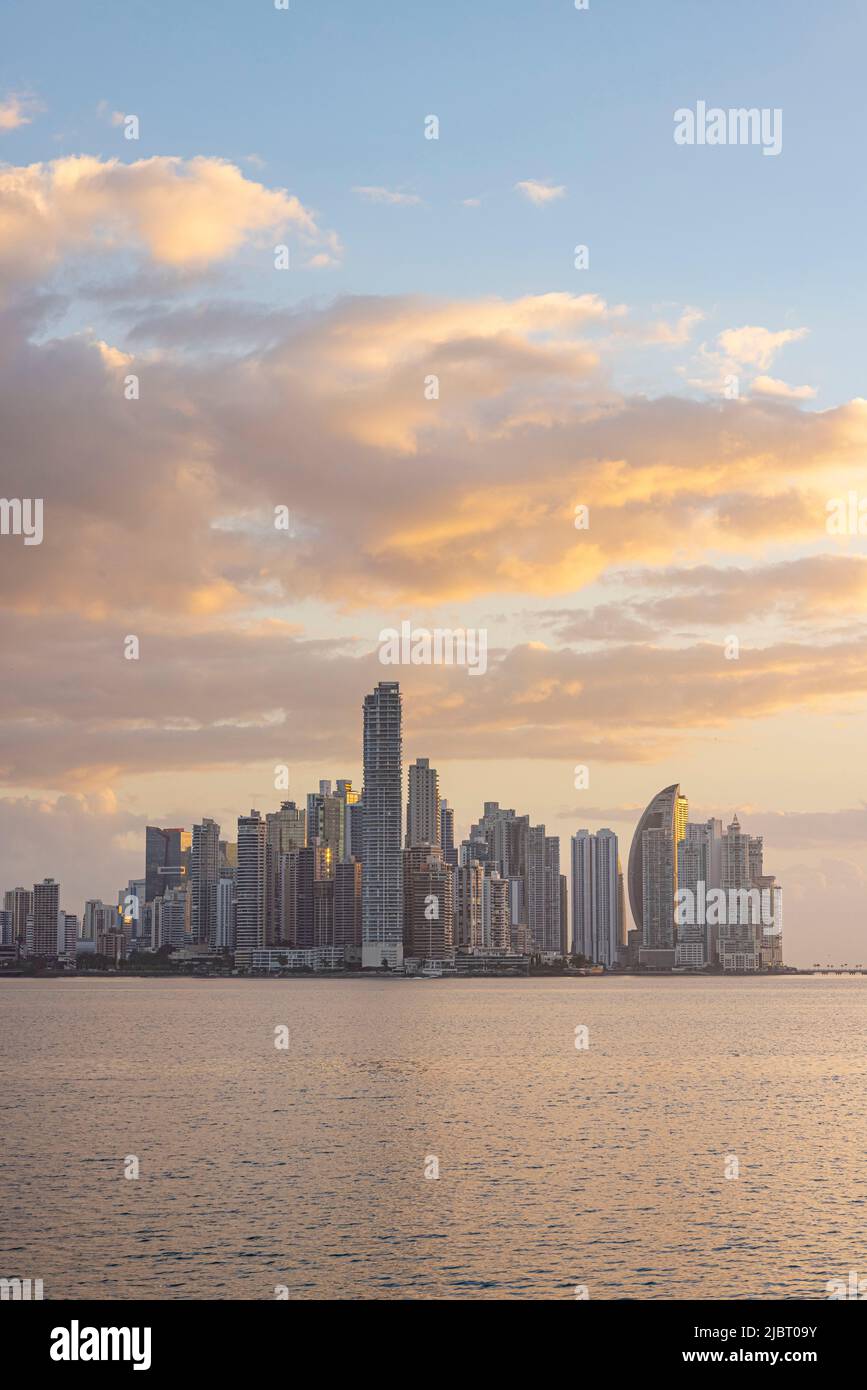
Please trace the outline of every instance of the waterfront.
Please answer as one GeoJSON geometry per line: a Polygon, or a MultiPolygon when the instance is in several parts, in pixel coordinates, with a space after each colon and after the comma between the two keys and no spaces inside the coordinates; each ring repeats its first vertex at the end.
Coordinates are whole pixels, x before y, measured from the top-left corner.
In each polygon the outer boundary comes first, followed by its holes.
{"type": "Polygon", "coordinates": [[[6,1161],[2,1273],[43,1278],[47,1298],[272,1298],[282,1285],[292,1298],[573,1298],[576,1284],[587,1284],[590,1298],[825,1298],[827,1281],[867,1267],[864,1090],[867,1077],[867,986],[861,978],[633,978],[600,980],[523,979],[392,982],[229,980],[15,980],[0,990],[0,1043],[7,1068],[2,1100],[6,1161]],[[140,1178],[124,1179],[124,1159],[138,1157],[140,1178]],[[575,1049],[575,1029],[589,1028],[589,1049],[575,1049]],[[288,1049],[275,1047],[275,1029],[287,1027],[288,1049]],[[723,1176],[733,1154],[741,1176],[723,1176]],[[441,1177],[424,1178],[435,1155],[441,1177]]]}

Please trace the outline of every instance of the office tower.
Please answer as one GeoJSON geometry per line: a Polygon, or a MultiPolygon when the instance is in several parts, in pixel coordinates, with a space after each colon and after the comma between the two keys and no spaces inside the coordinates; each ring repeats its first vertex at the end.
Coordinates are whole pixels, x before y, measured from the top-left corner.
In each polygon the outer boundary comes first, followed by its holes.
{"type": "Polygon", "coordinates": [[[12,923],[12,911],[5,908],[0,911],[0,945],[7,946],[12,946],[14,943],[12,923]]]}
{"type": "Polygon", "coordinates": [[[533,952],[560,954],[561,945],[559,838],[547,836],[544,825],[529,828],[527,839],[527,920],[533,952]]]}
{"type": "Polygon", "coordinates": [[[677,891],[677,846],[685,836],[689,803],[675,783],[657,794],[648,805],[637,825],[630,849],[628,879],[630,904],[636,927],[641,934],[640,963],[652,968],[671,968],[675,963],[676,930],[675,921],[675,898],[677,891]]]}
{"type": "Polygon", "coordinates": [[[236,954],[241,965],[250,964],[250,953],[265,948],[266,844],[266,826],[258,810],[251,810],[249,816],[239,817],[237,838],[238,860],[236,875],[236,954]]]}
{"type": "Polygon", "coordinates": [[[218,881],[217,888],[216,917],[214,935],[210,942],[212,950],[219,953],[234,952],[236,942],[235,915],[235,875],[222,874],[218,881]]]}
{"type": "Polygon", "coordinates": [[[509,907],[509,881],[502,878],[495,869],[484,874],[482,885],[482,937],[485,948],[493,952],[509,951],[511,947],[511,941],[509,907]]]}
{"type": "Polygon", "coordinates": [[[607,828],[593,834],[584,828],[572,836],[572,952],[609,969],[618,963],[620,949],[625,943],[625,927],[622,896],[622,875],[616,834],[607,828]]]}
{"type": "Polygon", "coordinates": [[[179,828],[162,828],[154,826],[146,826],[145,866],[145,894],[147,902],[162,896],[166,888],[178,884],[184,876],[186,868],[184,855],[190,839],[189,833],[179,828]]]}
{"type": "Polygon", "coordinates": [[[362,942],[362,867],[360,861],[349,859],[335,865],[334,877],[334,935],[333,944],[337,947],[360,949],[362,942]]]}
{"type": "Polygon", "coordinates": [[[400,967],[403,958],[402,847],[401,696],[398,682],[380,682],[375,691],[364,699],[363,752],[364,777],[363,792],[362,900],[363,966],[378,969],[384,962],[391,968],[400,967]]]}
{"type": "Polygon", "coordinates": [[[419,758],[408,768],[408,795],[406,841],[407,848],[419,845],[440,845],[440,802],[438,776],[436,769],[430,767],[429,758],[419,758]]]}
{"type": "Polygon", "coordinates": [[[454,955],[454,871],[443,859],[440,846],[420,845],[404,851],[404,886],[405,920],[404,950],[407,956],[425,959],[440,959],[454,955]]]}
{"type": "Polygon", "coordinates": [[[233,874],[237,867],[237,843],[221,840],[219,843],[220,859],[220,876],[226,876],[230,873],[233,874]]]}
{"type": "Polygon", "coordinates": [[[454,812],[446,799],[440,799],[440,837],[439,842],[443,850],[443,857],[445,862],[453,867],[457,867],[458,861],[458,855],[454,837],[454,812]]]}
{"type": "Polygon", "coordinates": [[[23,887],[17,887],[6,892],[4,896],[4,908],[10,913],[12,941],[24,946],[26,939],[28,917],[32,917],[33,907],[33,892],[23,887]]]}
{"type": "Polygon", "coordinates": [[[190,866],[190,923],[191,939],[194,944],[209,945],[216,934],[217,888],[219,877],[219,844],[220,826],[206,817],[202,823],[193,826],[190,866]]]}
{"type": "Polygon", "coordinates": [[[55,957],[57,953],[57,927],[59,907],[59,884],[53,879],[46,879],[33,887],[32,931],[32,955],[36,957],[55,957]]]}

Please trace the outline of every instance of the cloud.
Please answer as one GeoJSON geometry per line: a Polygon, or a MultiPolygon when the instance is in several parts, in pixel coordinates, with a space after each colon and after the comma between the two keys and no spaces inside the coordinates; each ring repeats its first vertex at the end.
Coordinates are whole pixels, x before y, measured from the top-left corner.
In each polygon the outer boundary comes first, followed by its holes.
{"type": "Polygon", "coordinates": [[[379,186],[355,186],[352,191],[370,202],[403,206],[418,205],[423,201],[418,195],[395,191],[379,186]]]}
{"type": "Polygon", "coordinates": [[[543,206],[564,196],[566,192],[566,185],[554,185],[547,181],[526,180],[515,183],[514,188],[536,206],[543,206]]]}
{"type": "Polygon", "coordinates": [[[791,400],[806,400],[814,398],[817,394],[816,389],[808,385],[803,385],[798,387],[792,386],[781,380],[764,375],[760,375],[751,382],[751,392],[791,400]]]}
{"type": "Polygon", "coordinates": [[[45,109],[37,98],[21,93],[9,93],[0,103],[0,133],[10,132],[24,125],[31,123],[32,115],[45,109]]]}
{"type": "Polygon", "coordinates": [[[717,342],[722,354],[733,362],[741,365],[767,368],[779,350],[788,343],[801,341],[810,331],[805,327],[774,332],[760,326],[745,326],[738,329],[726,329],[718,335],[717,342]]]}
{"type": "Polygon", "coordinates": [[[198,157],[186,161],[179,158],[158,156],[129,164],[80,155],[23,167],[0,167],[0,273],[11,279],[44,277],[46,270],[71,253],[139,250],[157,264],[175,268],[200,268],[230,256],[251,238],[292,228],[307,245],[325,241],[333,254],[338,245],[333,233],[321,232],[314,217],[295,196],[247,179],[235,165],[221,159],[198,157]]]}

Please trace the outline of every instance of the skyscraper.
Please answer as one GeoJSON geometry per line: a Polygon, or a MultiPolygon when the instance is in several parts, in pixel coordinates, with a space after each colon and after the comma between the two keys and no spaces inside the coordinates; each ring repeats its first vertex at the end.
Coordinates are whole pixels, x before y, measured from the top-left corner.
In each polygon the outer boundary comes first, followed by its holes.
{"type": "Polygon", "coordinates": [[[685,836],[689,803],[676,783],[659,792],[648,805],[637,825],[630,849],[628,879],[630,904],[636,927],[640,934],[639,961],[649,967],[670,968],[675,964],[676,929],[675,920],[675,896],[677,892],[677,846],[685,836]]]}
{"type": "Polygon", "coordinates": [[[362,943],[362,869],[360,861],[349,859],[335,865],[334,888],[334,929],[333,944],[337,947],[352,948],[356,951],[355,960],[362,943]]]}
{"type": "Polygon", "coordinates": [[[572,836],[571,888],[572,894],[572,951],[595,963],[611,968],[617,964],[619,948],[625,944],[625,927],[622,894],[622,875],[616,834],[606,827],[594,834],[584,828],[572,836]]]}
{"type": "Polygon", "coordinates": [[[304,848],[307,842],[306,831],[307,819],[304,810],[297,807],[293,800],[282,801],[280,811],[266,814],[266,886],[265,909],[265,945],[289,941],[289,933],[285,915],[285,897],[280,886],[284,881],[284,857],[298,849],[304,848]]]}
{"type": "Polygon", "coordinates": [[[211,948],[217,952],[229,952],[234,951],[236,943],[235,916],[235,894],[236,890],[234,873],[230,875],[223,871],[217,885],[217,909],[214,935],[210,942],[211,948]]]}
{"type": "Polygon", "coordinates": [[[266,826],[258,810],[251,810],[250,815],[238,818],[236,889],[236,958],[240,965],[249,964],[250,952],[265,948],[266,826]]]}
{"type": "Polygon", "coordinates": [[[59,904],[59,884],[52,879],[45,879],[42,883],[34,884],[33,891],[32,931],[33,935],[32,954],[37,957],[57,957],[57,935],[59,904]]]}
{"type": "Polygon", "coordinates": [[[177,885],[185,873],[184,857],[185,841],[189,844],[189,833],[179,828],[166,829],[155,826],[146,826],[145,872],[146,898],[148,902],[163,895],[166,888],[177,885]]]}
{"type": "Polygon", "coordinates": [[[408,768],[408,795],[406,847],[440,844],[440,801],[437,769],[430,767],[429,758],[419,758],[408,768]]]}
{"type": "Polygon", "coordinates": [[[385,962],[391,968],[400,967],[403,957],[402,850],[402,750],[400,689],[398,682],[382,682],[364,699],[363,748],[364,783],[363,788],[362,905],[363,967],[378,968],[385,962]]]}
{"type": "Polygon", "coordinates": [[[441,847],[422,844],[406,850],[404,856],[405,953],[410,956],[431,959],[454,955],[454,871],[443,860],[441,847]]]}
{"type": "Polygon", "coordinates": [[[439,842],[443,850],[444,861],[453,867],[457,867],[458,857],[454,835],[454,811],[449,805],[448,800],[440,799],[440,838],[439,842]]]}
{"type": "Polygon", "coordinates": [[[529,828],[527,836],[527,919],[532,949],[540,953],[557,954],[561,953],[560,890],[559,837],[547,836],[545,825],[529,828]]]}
{"type": "Polygon", "coordinates": [[[210,945],[216,936],[217,888],[219,877],[219,844],[220,826],[206,817],[202,823],[193,825],[190,870],[190,897],[191,941],[196,944],[210,945]]]}
{"type": "Polygon", "coordinates": [[[18,943],[23,947],[26,939],[28,917],[32,917],[33,907],[33,892],[23,887],[18,887],[7,891],[4,896],[4,907],[10,914],[12,941],[18,943]]]}

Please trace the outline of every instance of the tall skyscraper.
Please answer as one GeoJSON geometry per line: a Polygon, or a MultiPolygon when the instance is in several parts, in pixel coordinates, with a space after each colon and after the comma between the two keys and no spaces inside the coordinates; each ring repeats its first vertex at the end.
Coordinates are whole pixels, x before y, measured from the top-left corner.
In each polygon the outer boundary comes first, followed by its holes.
{"type": "Polygon", "coordinates": [[[630,849],[628,879],[630,904],[636,927],[640,934],[639,962],[653,968],[671,968],[675,963],[676,932],[675,917],[675,899],[677,891],[677,846],[685,837],[689,803],[676,783],[660,791],[648,805],[637,825],[630,849]]]}
{"type": "Polygon", "coordinates": [[[391,968],[400,967],[403,958],[402,847],[402,749],[400,688],[398,682],[382,682],[364,699],[363,752],[364,779],[363,790],[362,905],[363,967],[378,968],[385,962],[391,968]]]}
{"type": "Polygon", "coordinates": [[[150,901],[163,895],[166,888],[177,885],[185,874],[184,851],[189,841],[189,833],[179,828],[164,828],[153,826],[146,826],[145,870],[146,900],[150,901]]]}
{"type": "Polygon", "coordinates": [[[594,834],[584,828],[572,836],[571,888],[572,896],[572,952],[610,969],[618,963],[618,951],[625,943],[625,930],[622,877],[617,834],[606,828],[594,834]]]}
{"type": "Polygon", "coordinates": [[[424,845],[438,846],[440,842],[440,801],[437,769],[430,767],[429,758],[419,758],[408,768],[408,794],[406,844],[407,848],[424,845]]]}
{"type": "Polygon", "coordinates": [[[485,873],[482,884],[482,937],[485,949],[494,952],[508,951],[511,946],[509,903],[509,881],[501,877],[497,869],[485,873]]]}
{"type": "Polygon", "coordinates": [[[540,953],[559,954],[561,949],[559,837],[547,836],[545,825],[529,828],[527,838],[527,918],[532,950],[540,953]]]}
{"type": "Polygon", "coordinates": [[[458,867],[454,873],[455,891],[455,944],[461,950],[477,950],[485,947],[484,932],[484,891],[485,867],[476,860],[458,867]]]}
{"type": "Polygon", "coordinates": [[[333,944],[337,947],[360,949],[362,942],[362,867],[360,861],[349,859],[335,865],[334,888],[334,931],[333,944]]]}
{"type": "Polygon", "coordinates": [[[288,942],[289,938],[288,924],[285,917],[285,899],[281,886],[284,879],[283,861],[285,856],[307,845],[307,818],[304,810],[296,806],[293,800],[282,801],[280,811],[266,814],[266,888],[265,911],[265,945],[288,942]]]}
{"type": "Polygon", "coordinates": [[[219,844],[220,826],[206,817],[202,823],[193,825],[190,867],[190,895],[191,937],[192,943],[209,945],[216,936],[217,888],[219,877],[219,844]]]}
{"type": "Polygon", "coordinates": [[[33,891],[32,932],[32,954],[37,957],[57,957],[57,936],[59,905],[59,885],[54,879],[45,879],[42,883],[34,884],[33,891]]]}
{"type": "Polygon", "coordinates": [[[240,965],[250,964],[250,953],[265,948],[266,842],[266,826],[258,810],[251,810],[249,816],[239,817],[237,842],[238,860],[236,875],[236,957],[240,965]]]}

